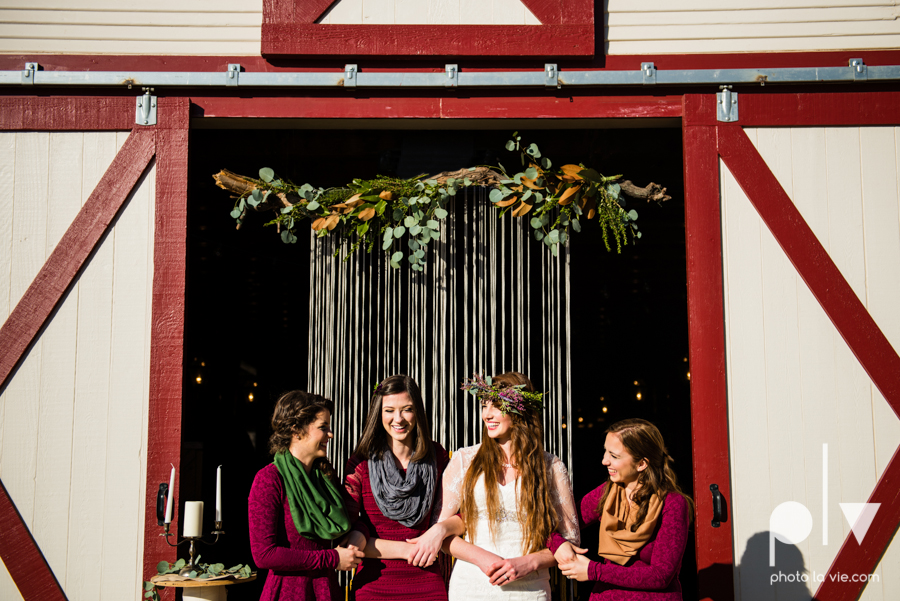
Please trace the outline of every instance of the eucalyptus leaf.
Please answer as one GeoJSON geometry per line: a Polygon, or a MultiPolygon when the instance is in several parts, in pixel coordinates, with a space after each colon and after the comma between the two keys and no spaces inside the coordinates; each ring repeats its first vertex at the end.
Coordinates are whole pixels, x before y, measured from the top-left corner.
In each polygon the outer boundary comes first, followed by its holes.
{"type": "Polygon", "coordinates": [[[400,221],[404,214],[404,210],[398,208],[393,211],[393,221],[400,221]]]}
{"type": "Polygon", "coordinates": [[[194,570],[193,570],[189,572],[188,577],[192,578],[196,578],[197,576],[197,572],[194,570]]]}
{"type": "Polygon", "coordinates": [[[155,588],[155,586],[153,582],[148,581],[144,581],[144,589],[145,591],[149,591],[155,588]]]}
{"type": "Polygon", "coordinates": [[[543,231],[541,230],[535,230],[534,234],[537,241],[540,241],[544,239],[545,235],[543,231]]]}
{"type": "Polygon", "coordinates": [[[514,141],[511,140],[507,142],[505,146],[506,150],[511,151],[515,150],[516,145],[514,141]]]}
{"type": "Polygon", "coordinates": [[[552,164],[552,163],[549,158],[545,157],[544,156],[541,160],[541,166],[546,170],[551,168],[552,164]]]}
{"type": "Polygon", "coordinates": [[[520,200],[525,201],[529,199],[533,194],[532,190],[530,189],[526,189],[524,193],[522,195],[520,200]]]}
{"type": "Polygon", "coordinates": [[[414,239],[409,239],[408,244],[409,248],[414,251],[419,249],[419,243],[414,239]]]}
{"type": "Polygon", "coordinates": [[[637,220],[638,218],[638,214],[636,210],[633,209],[628,212],[628,217],[632,220],[637,220]]]}
{"type": "Polygon", "coordinates": [[[258,206],[259,205],[261,201],[256,199],[252,197],[248,197],[247,202],[250,206],[254,208],[258,206]]]}
{"type": "Polygon", "coordinates": [[[318,209],[320,205],[317,201],[313,200],[308,203],[306,208],[310,211],[314,211],[318,209]]]}
{"type": "Polygon", "coordinates": [[[436,187],[437,185],[437,181],[434,179],[430,179],[425,181],[426,184],[431,187],[436,187]]]}
{"type": "Polygon", "coordinates": [[[159,574],[161,574],[170,569],[170,564],[166,561],[162,561],[157,564],[157,570],[159,574]]]}
{"type": "Polygon", "coordinates": [[[260,180],[261,179],[266,182],[271,182],[274,178],[274,171],[270,168],[262,168],[259,171],[260,180]]]}
{"type": "Polygon", "coordinates": [[[390,262],[390,266],[395,269],[399,269],[400,267],[400,266],[397,262],[391,261],[390,262]]]}
{"type": "Polygon", "coordinates": [[[422,228],[420,225],[416,224],[409,228],[410,233],[412,236],[416,236],[421,232],[422,228]]]}
{"type": "Polygon", "coordinates": [[[424,257],[425,253],[422,249],[420,249],[415,251],[415,256],[417,259],[421,259],[424,257]]]}
{"type": "Polygon", "coordinates": [[[537,229],[541,228],[543,224],[542,225],[541,219],[537,217],[533,217],[530,222],[532,228],[537,229]]]}
{"type": "Polygon", "coordinates": [[[393,262],[398,262],[402,260],[405,254],[401,251],[397,251],[392,255],[391,260],[393,262]]]}
{"type": "Polygon", "coordinates": [[[258,189],[253,189],[250,194],[250,195],[253,199],[257,201],[261,201],[263,197],[259,189],[257,188],[258,189]]]}
{"type": "Polygon", "coordinates": [[[394,237],[399,239],[400,238],[405,234],[406,230],[406,229],[403,225],[399,225],[394,228],[394,229],[393,233],[394,237]]]}
{"type": "Polygon", "coordinates": [[[439,219],[445,219],[448,215],[448,211],[442,208],[436,208],[433,215],[439,219]]]}
{"type": "Polygon", "coordinates": [[[392,239],[387,239],[383,241],[382,250],[387,250],[391,247],[392,243],[392,239]]]}
{"type": "Polygon", "coordinates": [[[642,236],[642,232],[638,231],[640,232],[637,232],[636,236],[639,240],[642,236]]]}
{"type": "Polygon", "coordinates": [[[581,232],[581,228],[580,221],[576,219],[572,221],[572,228],[577,232],[581,232]]]}
{"type": "Polygon", "coordinates": [[[533,167],[530,167],[525,170],[525,177],[531,180],[532,180],[536,179],[538,175],[538,171],[533,167]]]}
{"type": "Polygon", "coordinates": [[[283,229],[281,233],[281,238],[284,243],[290,243],[290,238],[291,234],[290,230],[287,229],[283,229]]]}
{"type": "Polygon", "coordinates": [[[556,243],[559,242],[559,231],[555,229],[549,232],[548,237],[552,243],[556,243]]]}
{"type": "Polygon", "coordinates": [[[175,563],[173,567],[179,569],[183,568],[186,563],[186,562],[183,558],[179,558],[175,563]]]}
{"type": "Polygon", "coordinates": [[[416,217],[411,216],[407,216],[404,220],[404,225],[411,228],[412,226],[416,225],[417,221],[416,217]]]}
{"type": "Polygon", "coordinates": [[[559,234],[559,243],[563,244],[567,241],[567,236],[566,232],[562,231],[559,234]]]}
{"type": "Polygon", "coordinates": [[[197,578],[202,579],[207,579],[211,576],[209,575],[211,574],[205,573],[198,575],[197,578]]]}
{"type": "Polygon", "coordinates": [[[554,257],[558,256],[558,244],[553,244],[551,247],[551,251],[554,257]]]}
{"type": "Polygon", "coordinates": [[[440,226],[438,221],[434,220],[428,220],[426,224],[427,227],[433,230],[438,230],[440,226]]]}
{"type": "Polygon", "coordinates": [[[393,228],[391,227],[387,227],[384,232],[383,239],[386,240],[391,240],[393,237],[393,228]]]}
{"type": "Polygon", "coordinates": [[[619,197],[621,188],[619,184],[611,184],[607,186],[607,191],[610,195],[614,197],[619,197]]]}
{"type": "Polygon", "coordinates": [[[535,158],[540,158],[541,154],[536,144],[532,142],[525,151],[526,153],[535,158]]]}
{"type": "Polygon", "coordinates": [[[291,212],[293,208],[294,207],[283,207],[280,211],[281,214],[286,214],[291,212]]]}
{"type": "Polygon", "coordinates": [[[151,590],[147,592],[145,592],[144,597],[148,599],[152,598],[154,595],[155,591],[151,590]]]}
{"type": "Polygon", "coordinates": [[[235,209],[230,212],[230,216],[235,219],[239,218],[242,212],[240,209],[235,209]]]}

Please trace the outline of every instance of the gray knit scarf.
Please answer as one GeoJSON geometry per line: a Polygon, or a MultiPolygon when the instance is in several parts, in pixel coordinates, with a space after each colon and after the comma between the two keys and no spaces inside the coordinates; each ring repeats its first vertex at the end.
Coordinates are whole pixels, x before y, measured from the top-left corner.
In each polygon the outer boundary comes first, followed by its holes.
{"type": "Polygon", "coordinates": [[[411,528],[422,522],[430,513],[434,494],[436,475],[436,467],[433,461],[423,463],[410,460],[405,476],[395,462],[393,454],[390,450],[385,450],[379,459],[371,456],[368,460],[369,477],[372,492],[378,507],[384,516],[411,528]]]}

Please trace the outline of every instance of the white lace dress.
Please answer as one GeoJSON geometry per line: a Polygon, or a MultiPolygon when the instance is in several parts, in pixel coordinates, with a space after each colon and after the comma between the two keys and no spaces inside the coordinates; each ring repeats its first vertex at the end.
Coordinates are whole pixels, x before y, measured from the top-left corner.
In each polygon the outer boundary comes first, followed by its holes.
{"type": "MultiPolygon", "coordinates": [[[[500,586],[491,585],[488,578],[476,565],[461,560],[455,562],[448,590],[449,601],[505,600],[512,601],[549,601],[551,597],[549,583],[549,570],[545,567],[508,584],[500,586]]],[[[505,558],[524,556],[522,527],[517,516],[517,500],[520,493],[518,479],[503,486],[496,484],[500,490],[500,518],[494,529],[494,538],[491,537],[487,515],[483,474],[476,484],[474,492],[479,514],[475,532],[467,532],[467,540],[486,550],[505,558]]],[[[560,459],[549,453],[545,453],[552,486],[551,498],[560,519],[556,531],[577,546],[580,542],[576,508],[567,471],[560,459]]],[[[440,521],[459,512],[464,476],[480,445],[460,449],[454,453],[443,475],[443,494],[440,521]]]]}

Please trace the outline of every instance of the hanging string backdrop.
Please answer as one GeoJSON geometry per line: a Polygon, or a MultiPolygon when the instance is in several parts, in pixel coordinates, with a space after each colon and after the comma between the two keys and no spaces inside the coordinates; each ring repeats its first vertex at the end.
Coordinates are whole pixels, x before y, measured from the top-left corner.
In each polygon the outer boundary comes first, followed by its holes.
{"type": "Polygon", "coordinates": [[[573,474],[571,440],[563,426],[571,412],[569,261],[567,246],[561,245],[557,257],[530,238],[532,230],[526,219],[499,219],[483,188],[472,187],[450,205],[451,218],[441,221],[440,238],[430,245],[421,271],[413,271],[407,262],[399,269],[391,268],[384,252],[355,252],[344,261],[350,242],[343,236],[310,237],[310,300],[308,373],[309,390],[334,400],[334,440],[328,452],[341,477],[344,461],[351,454],[361,434],[374,386],[387,376],[405,373],[419,382],[434,439],[450,451],[480,442],[482,429],[478,399],[460,390],[462,379],[476,373],[492,375],[515,370],[530,376],[537,389],[546,393],[542,418],[545,449],[561,458],[573,474]]]}

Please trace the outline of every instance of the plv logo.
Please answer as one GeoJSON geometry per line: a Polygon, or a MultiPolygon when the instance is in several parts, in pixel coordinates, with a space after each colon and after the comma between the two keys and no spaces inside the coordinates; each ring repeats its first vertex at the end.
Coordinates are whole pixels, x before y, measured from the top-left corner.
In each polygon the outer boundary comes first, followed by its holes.
{"type": "MultiPolygon", "coordinates": [[[[769,532],[769,566],[775,568],[775,540],[788,544],[797,544],[805,540],[811,532],[813,524],[813,518],[808,508],[800,502],[788,501],[777,506],[770,515],[769,532]]],[[[880,503],[838,503],[857,541],[860,546],[880,507],[880,503]]],[[[828,445],[823,443],[822,512],[823,546],[828,544],[828,445]]]]}

